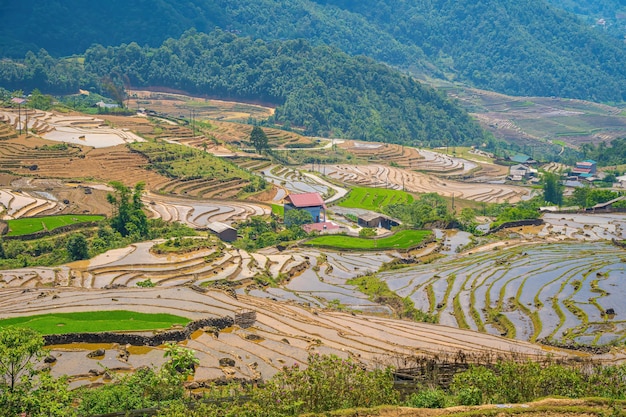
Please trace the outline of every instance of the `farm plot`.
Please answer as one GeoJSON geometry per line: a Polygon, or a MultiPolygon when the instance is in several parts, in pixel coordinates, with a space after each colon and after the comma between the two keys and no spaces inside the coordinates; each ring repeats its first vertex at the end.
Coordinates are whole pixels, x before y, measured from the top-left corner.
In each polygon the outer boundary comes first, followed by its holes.
{"type": "Polygon", "coordinates": [[[626,295],[621,284],[626,277],[626,252],[607,243],[563,243],[549,245],[523,246],[502,250],[472,254],[397,271],[380,273],[380,277],[399,295],[413,300],[417,307],[438,314],[441,324],[466,328],[531,341],[543,339],[591,344],[607,343],[614,340],[621,341],[626,338],[626,309],[621,302],[626,295]],[[613,308],[614,315],[605,314],[613,308]]]}
{"type": "Polygon", "coordinates": [[[614,239],[621,240],[626,240],[626,216],[616,213],[594,214],[568,214],[546,213],[542,217],[545,223],[544,228],[538,233],[538,237],[545,238],[551,240],[574,240],[585,241],[608,240],[614,239]]]}
{"type": "Polygon", "coordinates": [[[75,215],[68,215],[48,216],[12,219],[7,221],[9,229],[7,236],[17,236],[31,234],[45,230],[51,231],[61,227],[75,224],[91,222],[97,222],[103,220],[105,216],[97,215],[75,215]]]}
{"type": "Polygon", "coordinates": [[[326,175],[338,181],[365,187],[375,187],[395,189],[418,193],[424,193],[435,192],[443,196],[460,198],[474,201],[498,203],[507,202],[516,202],[530,197],[532,191],[527,188],[500,184],[480,183],[465,183],[457,181],[444,179],[435,176],[382,165],[325,165],[326,175]]]}
{"type": "Polygon", "coordinates": [[[304,245],[309,246],[353,250],[370,250],[374,249],[385,250],[405,250],[418,245],[426,239],[432,232],[428,230],[402,230],[394,234],[382,238],[372,239],[362,238],[350,236],[336,235],[319,236],[305,242],[304,245]]]}
{"type": "Polygon", "coordinates": [[[269,215],[271,211],[270,207],[259,204],[234,201],[225,201],[197,200],[169,197],[152,194],[147,194],[142,199],[147,210],[151,212],[153,217],[157,218],[161,218],[166,221],[175,221],[183,223],[195,228],[204,228],[211,222],[217,221],[229,224],[235,221],[245,220],[251,216],[258,216],[269,215]]]}
{"type": "Polygon", "coordinates": [[[39,136],[52,141],[70,143],[98,148],[107,147],[144,140],[130,131],[110,127],[105,124],[104,120],[89,116],[64,115],[47,112],[29,112],[28,116],[23,112],[20,119],[17,110],[1,110],[0,119],[11,125],[35,130],[39,136]]]}
{"type": "Polygon", "coordinates": [[[181,255],[174,254],[156,255],[149,250],[155,242],[143,242],[124,248],[110,251],[88,261],[76,262],[60,268],[29,268],[0,271],[0,288],[72,287],[91,289],[136,287],[138,282],[149,280],[156,286],[167,287],[195,284],[202,287],[218,283],[228,282],[238,288],[240,293],[249,292],[261,297],[298,301],[320,306],[332,300],[341,300],[343,305],[360,310],[389,312],[385,308],[370,301],[354,287],[344,282],[364,272],[369,273],[376,271],[385,263],[394,259],[397,254],[383,252],[363,254],[333,252],[329,251],[322,252],[313,248],[297,248],[280,251],[270,248],[260,253],[252,253],[222,245],[181,255]],[[268,279],[283,283],[278,287],[267,287],[268,279]]]}
{"type": "MultiPolygon", "coordinates": [[[[556,350],[548,352],[533,344],[441,326],[308,308],[293,302],[281,302],[240,294],[235,298],[221,291],[198,292],[186,287],[176,288],[124,288],[86,291],[68,288],[46,289],[28,292],[17,289],[0,291],[0,316],[15,317],[52,312],[56,313],[125,310],[147,313],[162,313],[179,315],[190,319],[230,317],[241,311],[255,311],[256,319],[252,327],[244,328],[236,326],[216,332],[196,332],[184,345],[194,350],[200,362],[193,378],[198,381],[222,378],[267,379],[287,364],[305,364],[310,353],[333,354],[343,357],[353,356],[368,366],[392,365],[400,358],[417,354],[432,355],[447,353],[454,354],[460,350],[468,354],[488,351],[500,355],[513,353],[537,357],[549,354],[561,357],[569,356],[567,352],[556,350]],[[236,362],[234,367],[224,367],[219,364],[221,358],[228,358],[236,362]]],[[[65,373],[75,376],[87,376],[89,370],[100,363],[113,369],[126,369],[149,364],[154,358],[157,365],[162,354],[158,348],[137,350],[131,347],[127,363],[116,359],[117,351],[113,346],[107,346],[105,357],[94,360],[86,357],[86,351],[92,349],[89,345],[52,347],[52,354],[59,358],[52,371],[55,376],[65,373]]]]}
{"type": "Polygon", "coordinates": [[[113,147],[96,149],[74,145],[57,144],[53,142],[35,137],[23,138],[11,139],[0,142],[0,169],[20,175],[33,177],[75,179],[88,178],[105,182],[118,181],[130,186],[140,181],[145,182],[148,189],[158,188],[160,184],[166,183],[169,179],[145,168],[150,164],[146,157],[130,151],[124,144],[113,147]]]}
{"type": "Polygon", "coordinates": [[[279,165],[275,165],[269,168],[264,169],[259,173],[269,182],[278,186],[282,187],[292,193],[300,193],[317,192],[324,196],[329,195],[330,193],[331,187],[323,183],[316,180],[316,177],[306,175],[298,170],[279,165]]]}
{"type": "Polygon", "coordinates": [[[58,205],[57,201],[37,197],[33,196],[26,192],[20,192],[9,189],[0,189],[0,206],[3,210],[2,217],[3,220],[14,219],[38,215],[55,212],[58,205]]]}
{"type": "Polygon", "coordinates": [[[413,196],[403,191],[387,189],[375,188],[356,187],[351,190],[346,199],[341,201],[338,205],[342,207],[353,208],[359,208],[374,211],[379,211],[384,207],[391,204],[407,204],[413,202],[413,196]]]}

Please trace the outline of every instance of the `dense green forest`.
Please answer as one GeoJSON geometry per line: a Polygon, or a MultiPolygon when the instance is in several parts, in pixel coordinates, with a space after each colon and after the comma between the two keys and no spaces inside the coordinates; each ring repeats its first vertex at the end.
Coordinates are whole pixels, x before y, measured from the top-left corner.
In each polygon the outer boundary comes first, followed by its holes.
{"type": "Polygon", "coordinates": [[[478,87],[514,95],[529,95],[583,98],[601,101],[611,100],[622,101],[626,78],[626,68],[621,64],[626,58],[626,50],[624,46],[584,25],[575,16],[551,7],[543,0],[434,0],[426,2],[409,1],[392,4],[383,0],[365,0],[357,2],[346,0],[317,0],[326,4],[333,4],[359,14],[388,32],[393,34],[405,44],[420,45],[426,55],[447,71],[450,77],[469,82],[478,87]]]}
{"type": "Polygon", "coordinates": [[[553,5],[560,8],[577,15],[586,23],[612,36],[623,38],[626,34],[626,0],[547,0],[553,5]]]}
{"type": "Polygon", "coordinates": [[[328,135],[378,141],[418,144],[467,144],[480,145],[485,139],[485,133],[468,114],[442,94],[387,66],[362,56],[353,57],[329,46],[314,47],[304,40],[266,42],[237,36],[227,32],[215,31],[208,35],[191,31],[176,39],[168,39],[159,48],[141,47],[135,43],[115,47],[93,46],[86,51],[83,58],[55,59],[45,52],[28,53],[24,62],[4,60],[0,62],[0,84],[11,90],[38,88],[47,93],[74,93],[80,88],[111,88],[111,84],[129,84],[133,87],[158,86],[177,89],[198,95],[240,100],[260,101],[278,106],[270,123],[303,128],[308,135],[328,135]]]}
{"type": "MultiPolygon", "coordinates": [[[[225,31],[266,40],[306,39],[314,45],[332,45],[352,55],[363,54],[405,70],[467,82],[478,87],[515,95],[558,96],[605,101],[623,101],[626,90],[626,50],[623,43],[569,13],[550,5],[546,0],[441,0],[392,2],[388,0],[254,0],[231,1],[221,0],[138,0],[128,3],[121,0],[102,2],[71,0],[26,0],[20,1],[0,0],[0,8],[4,18],[0,30],[0,48],[3,56],[22,57],[28,49],[36,52],[42,47],[55,57],[81,53],[95,43],[109,46],[135,42],[139,45],[157,47],[168,38],[180,36],[186,29],[193,28],[200,32],[209,32],[218,27],[225,31]]],[[[554,5],[565,7],[580,14],[603,10],[619,11],[623,1],[613,6],[606,0],[592,7],[591,1],[573,3],[566,0],[551,0],[554,5]]]]}

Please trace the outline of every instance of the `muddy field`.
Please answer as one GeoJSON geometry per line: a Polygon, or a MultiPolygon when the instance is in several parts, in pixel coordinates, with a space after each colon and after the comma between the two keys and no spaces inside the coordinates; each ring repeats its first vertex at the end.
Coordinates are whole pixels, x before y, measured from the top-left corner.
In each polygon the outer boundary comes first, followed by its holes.
{"type": "MultiPolygon", "coordinates": [[[[468,111],[476,116],[483,126],[497,137],[522,145],[527,145],[539,152],[547,150],[550,142],[557,145],[562,142],[575,148],[584,143],[598,144],[603,141],[608,143],[615,138],[623,137],[626,130],[626,117],[620,108],[581,100],[533,97],[514,97],[487,91],[465,88],[455,88],[448,91],[449,95],[456,98],[466,107],[468,111]]],[[[556,152],[554,148],[549,152],[556,152]]]]}
{"type": "MultiPolygon", "coordinates": [[[[192,319],[233,316],[240,311],[256,311],[256,320],[253,326],[244,329],[237,326],[216,333],[199,331],[185,345],[195,350],[200,362],[194,377],[197,381],[223,378],[269,378],[285,365],[305,364],[310,353],[335,354],[341,357],[351,356],[370,366],[383,365],[397,365],[406,357],[420,354],[455,353],[461,349],[467,353],[491,352],[506,355],[513,353],[534,357],[548,355],[569,356],[565,351],[546,349],[531,344],[448,327],[310,308],[294,302],[278,302],[240,294],[235,298],[221,291],[198,292],[186,287],[171,288],[122,288],[114,290],[85,290],[65,288],[43,289],[27,292],[18,289],[0,291],[0,316],[27,315],[51,310],[62,312],[119,309],[128,309],[144,312],[165,312],[185,316],[192,319]],[[223,358],[234,360],[234,366],[220,366],[218,361],[223,358]]],[[[59,358],[53,369],[54,373],[81,376],[91,382],[97,382],[98,378],[88,378],[89,369],[101,369],[101,364],[115,370],[129,369],[147,363],[158,363],[161,353],[154,349],[136,350],[125,362],[117,357],[119,347],[107,346],[105,358],[89,359],[85,356],[95,346],[58,346],[52,353],[59,358]]]]}

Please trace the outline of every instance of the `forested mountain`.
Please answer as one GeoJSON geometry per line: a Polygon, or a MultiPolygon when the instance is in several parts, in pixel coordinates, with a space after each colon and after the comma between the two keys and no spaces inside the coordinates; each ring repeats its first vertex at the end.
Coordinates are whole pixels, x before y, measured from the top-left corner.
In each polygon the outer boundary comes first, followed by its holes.
{"type": "Polygon", "coordinates": [[[589,25],[597,28],[610,35],[623,39],[626,34],[626,0],[547,0],[553,5],[560,8],[577,15],[585,22],[589,25]]]}
{"type": "MultiPolygon", "coordinates": [[[[0,46],[5,56],[22,56],[27,49],[45,48],[54,56],[80,53],[93,43],[112,45],[134,42],[155,47],[169,37],[177,37],[188,28],[194,27],[201,33],[216,28],[266,40],[306,38],[314,45],[329,44],[352,54],[364,54],[402,69],[463,81],[478,87],[515,95],[558,96],[607,101],[623,101],[626,92],[626,50],[622,42],[605,35],[573,15],[549,5],[546,0],[358,0],[189,0],[108,0],[104,2],[89,0],[0,0],[3,23],[0,27],[0,46]]],[[[550,0],[565,8],[567,0],[550,0]]]]}
{"type": "Polygon", "coordinates": [[[74,92],[81,88],[98,89],[98,85],[125,82],[133,87],[160,86],[178,89],[194,94],[230,99],[261,101],[278,106],[271,122],[304,128],[309,135],[328,135],[378,141],[418,144],[466,144],[479,145],[485,140],[484,133],[468,114],[436,91],[385,65],[363,56],[353,57],[335,48],[324,46],[314,47],[304,40],[266,42],[237,36],[229,32],[217,31],[207,34],[190,31],[178,39],[168,39],[159,48],[141,47],[135,43],[115,47],[93,46],[84,53],[84,61],[76,59],[55,59],[45,53],[29,53],[25,62],[0,61],[0,84],[12,89],[37,87],[60,93],[74,92]]]}

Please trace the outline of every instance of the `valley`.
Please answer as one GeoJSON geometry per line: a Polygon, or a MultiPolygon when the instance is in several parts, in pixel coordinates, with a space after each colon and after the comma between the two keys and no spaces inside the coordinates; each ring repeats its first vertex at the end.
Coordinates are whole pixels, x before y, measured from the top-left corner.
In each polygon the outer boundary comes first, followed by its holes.
{"type": "MultiPolygon", "coordinates": [[[[163,239],[138,242],[87,259],[55,265],[4,269],[0,272],[1,318],[56,312],[123,310],[179,314],[189,319],[232,317],[242,311],[256,312],[253,326],[196,332],[183,346],[193,349],[200,361],[194,381],[271,378],[285,363],[304,363],[311,352],[356,358],[369,366],[394,364],[412,357],[469,352],[505,355],[580,357],[607,362],[622,361],[625,352],[617,348],[589,352],[570,350],[566,347],[619,345],[626,337],[619,287],[625,255],[609,242],[626,240],[625,218],[618,214],[549,214],[543,214],[541,225],[516,227],[477,237],[463,231],[435,229],[435,238],[409,250],[370,251],[323,249],[292,243],[252,250],[210,238],[208,246],[188,252],[159,253],[154,249],[163,239]],[[411,301],[416,308],[436,318],[437,325],[398,319],[398,306],[362,292],[352,279],[374,275],[398,296],[411,301]],[[219,359],[234,360],[234,365],[220,366],[219,359]],[[396,270],[389,265],[407,265],[396,270]]],[[[250,126],[210,117],[198,110],[196,127],[180,121],[176,113],[188,114],[190,107],[159,107],[159,116],[85,116],[30,111],[20,115],[8,108],[0,112],[7,135],[0,143],[0,165],[5,172],[0,193],[4,220],[45,215],[80,213],[114,214],[106,196],[114,190],[108,183],[119,180],[129,186],[141,181],[147,185],[141,200],[149,218],[181,223],[203,235],[214,221],[235,227],[258,216],[267,219],[288,194],[316,192],[325,197],[328,216],[344,233],[357,234],[360,228],[349,218],[365,211],[336,206],[352,188],[402,190],[416,196],[435,192],[459,207],[483,208],[488,204],[525,202],[538,192],[533,188],[506,182],[508,169],[478,154],[472,159],[446,154],[441,150],[349,140],[325,140],[267,128],[269,146],[278,157],[249,150],[250,126]],[[252,175],[264,178],[267,188],[254,192],[244,191],[252,175]],[[203,159],[213,170],[225,169],[233,179],[217,174],[204,174],[203,159]],[[17,131],[29,127],[29,136],[17,131]],[[177,159],[187,161],[178,168],[177,159]]],[[[74,386],[102,383],[102,377],[92,373],[96,361],[84,358],[94,345],[52,346],[55,375],[71,374],[74,386]]],[[[125,361],[117,359],[119,346],[105,343],[105,355],[97,362],[111,370],[130,370],[146,364],[164,363],[158,348],[130,349],[125,361]]],[[[241,105],[237,117],[252,118],[261,108],[241,105]]],[[[221,112],[225,115],[238,105],[228,104],[221,112]]],[[[175,96],[178,102],[190,104],[185,97],[175,96]]],[[[381,237],[392,233],[380,228],[381,237]]]]}

